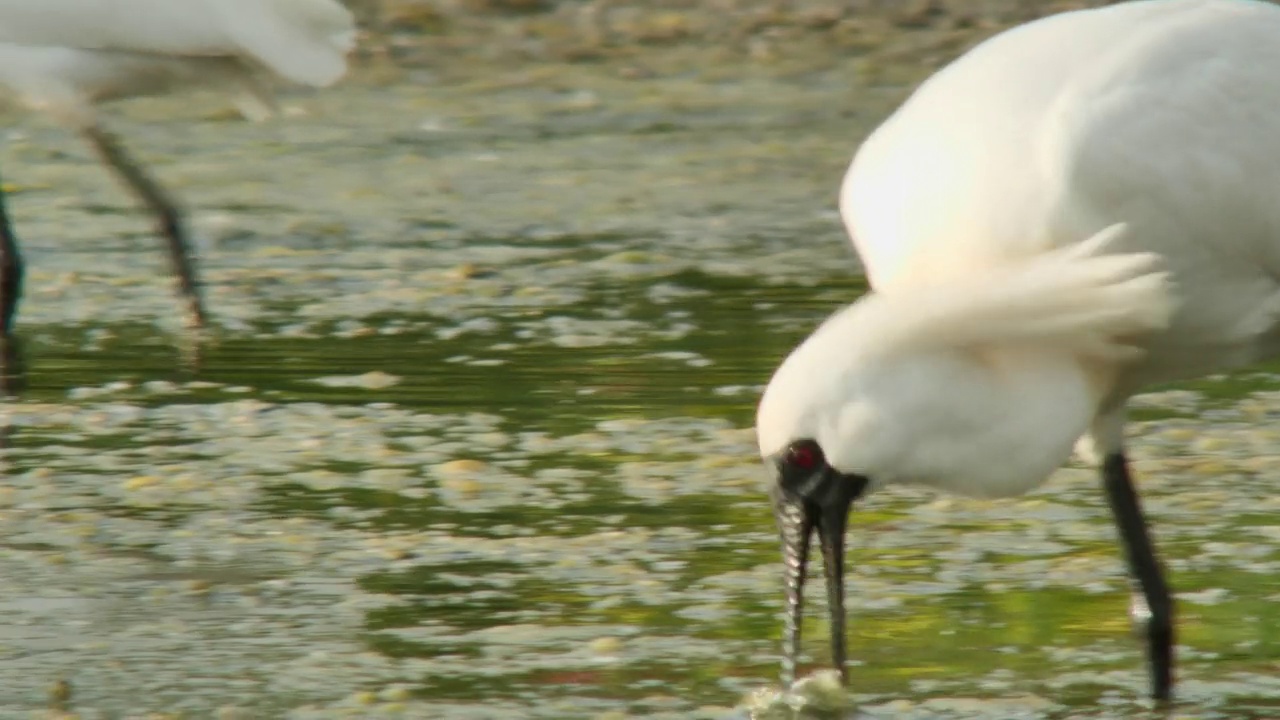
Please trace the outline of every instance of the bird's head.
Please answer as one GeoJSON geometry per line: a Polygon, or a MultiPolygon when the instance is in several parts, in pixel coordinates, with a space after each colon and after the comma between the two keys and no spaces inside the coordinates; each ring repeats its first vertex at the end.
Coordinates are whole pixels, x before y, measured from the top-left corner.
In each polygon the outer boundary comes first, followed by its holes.
{"type": "Polygon", "coordinates": [[[786,359],[767,386],[757,412],[757,436],[760,452],[773,477],[769,491],[783,546],[787,602],[784,683],[794,679],[805,574],[811,538],[816,533],[823,554],[830,613],[833,660],[843,679],[845,673],[843,583],[844,532],[851,504],[868,490],[875,454],[874,404],[862,390],[871,369],[855,343],[844,342],[859,323],[857,304],[832,317],[786,359]]]}
{"type": "Polygon", "coordinates": [[[844,546],[847,520],[854,502],[875,488],[906,482],[936,485],[971,471],[984,472],[982,458],[973,458],[978,439],[988,432],[994,407],[989,396],[988,367],[966,344],[956,345],[935,328],[935,309],[945,314],[954,306],[949,297],[901,299],[873,293],[834,314],[788,356],[771,379],[759,403],[756,426],[759,451],[772,476],[769,491],[783,546],[787,610],[784,680],[791,682],[798,650],[805,567],[812,538],[816,535],[822,554],[830,615],[833,664],[845,676],[844,546]]]}

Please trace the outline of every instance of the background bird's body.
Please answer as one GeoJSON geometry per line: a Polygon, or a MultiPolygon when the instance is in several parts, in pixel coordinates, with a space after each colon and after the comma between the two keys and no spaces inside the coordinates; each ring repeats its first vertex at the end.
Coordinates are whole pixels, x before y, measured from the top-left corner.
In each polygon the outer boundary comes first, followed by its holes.
{"type": "Polygon", "coordinates": [[[264,80],[273,76],[304,85],[325,86],[339,79],[346,70],[345,56],[354,43],[354,28],[349,12],[334,0],[43,0],[36,4],[25,0],[0,0],[0,83],[18,93],[28,103],[76,123],[92,119],[87,110],[91,103],[202,86],[223,87],[238,94],[247,92],[265,105],[270,98],[264,80]]]}
{"type": "Polygon", "coordinates": [[[175,57],[126,51],[90,50],[56,47],[37,47],[0,43],[0,83],[18,95],[26,105],[48,113],[69,126],[78,127],[93,124],[97,119],[92,107],[96,103],[129,98],[160,95],[195,87],[225,90],[239,103],[245,103],[245,115],[255,120],[265,118],[274,103],[270,92],[260,80],[261,75],[235,57],[175,57]]]}
{"type": "Polygon", "coordinates": [[[1130,231],[1114,244],[1114,251],[1154,250],[1173,273],[1181,303],[1170,330],[1143,340],[1152,352],[1117,381],[1109,403],[1118,403],[1143,384],[1173,380],[1250,363],[1280,351],[1276,330],[1280,320],[1280,112],[1280,11],[1266,3],[1205,0],[1157,0],[1053,16],[998,35],[928,80],[859,150],[842,189],[842,206],[850,232],[876,292],[892,293],[957,276],[978,276],[989,268],[1083,240],[1111,223],[1126,222],[1130,231]]]}
{"type": "MultiPolygon", "coordinates": [[[[356,40],[351,12],[334,0],[0,0],[0,83],[31,107],[44,110],[81,133],[100,157],[140,199],[155,217],[160,235],[165,238],[190,327],[203,326],[206,315],[183,218],[174,200],[125,151],[119,140],[102,128],[93,106],[98,102],[202,87],[228,90],[243,114],[256,120],[265,117],[274,106],[270,85],[273,78],[313,86],[331,85],[346,72],[346,56],[356,40]]],[[[0,391],[9,390],[17,379],[9,369],[17,364],[11,330],[22,283],[23,269],[15,236],[6,219],[0,231],[0,391]]]]}

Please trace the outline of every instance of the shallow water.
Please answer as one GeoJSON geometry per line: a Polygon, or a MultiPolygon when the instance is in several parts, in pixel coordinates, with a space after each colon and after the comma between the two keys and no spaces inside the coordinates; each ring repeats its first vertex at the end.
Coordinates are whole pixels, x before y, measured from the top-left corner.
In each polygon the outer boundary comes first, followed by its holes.
{"type": "MultiPolygon", "coordinates": [[[[198,376],[183,370],[171,335],[178,317],[149,227],[73,138],[35,118],[13,115],[4,173],[31,274],[20,320],[30,363],[30,392],[2,409],[7,443],[0,499],[0,717],[30,717],[65,680],[66,707],[90,718],[170,713],[186,717],[743,718],[747,697],[776,681],[781,601],[778,550],[750,431],[757,390],[787,350],[862,286],[833,210],[835,189],[854,144],[903,88],[861,86],[840,66],[806,75],[709,81],[694,74],[632,81],[567,67],[550,76],[523,69],[454,86],[411,75],[387,87],[365,82],[285,101],[291,118],[263,126],[224,121],[213,97],[122,105],[112,123],[192,207],[218,330],[198,376]]],[[[904,489],[871,498],[854,513],[851,536],[851,718],[1131,718],[1144,713],[1145,667],[1127,628],[1125,576],[1092,471],[1075,466],[1024,500],[978,503],[904,489]]],[[[1280,497],[1280,380],[1253,372],[1143,397],[1132,448],[1145,502],[1180,597],[1181,718],[1266,718],[1280,713],[1280,497]]],[[[812,668],[826,659],[822,602],[814,602],[806,630],[812,668]]]]}

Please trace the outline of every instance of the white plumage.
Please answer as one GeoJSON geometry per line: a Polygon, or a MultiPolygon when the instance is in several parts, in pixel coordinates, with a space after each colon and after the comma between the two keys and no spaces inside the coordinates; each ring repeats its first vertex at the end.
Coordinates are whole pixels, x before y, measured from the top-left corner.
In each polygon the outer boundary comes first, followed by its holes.
{"type": "MultiPolygon", "coordinates": [[[[182,220],[174,202],[125,152],[119,141],[102,128],[92,105],[102,101],[204,87],[227,90],[245,115],[258,120],[274,108],[270,84],[275,80],[322,87],[337,81],[346,71],[346,57],[355,42],[355,26],[350,12],[336,0],[0,0],[0,83],[29,105],[48,112],[84,135],[94,149],[153,212],[168,243],[176,276],[187,304],[188,324],[203,325],[205,314],[182,220]]],[[[7,217],[0,215],[0,343],[3,347],[0,377],[9,381],[13,347],[10,328],[20,293],[22,265],[7,217]]]]}
{"type": "Polygon", "coordinates": [[[0,0],[0,82],[19,93],[28,102],[77,122],[86,118],[86,105],[98,101],[165,92],[188,87],[223,85],[233,91],[247,91],[262,101],[268,100],[262,80],[269,74],[300,85],[327,86],[346,73],[346,56],[356,40],[351,14],[335,0],[39,0],[0,0]]]}
{"type": "MultiPolygon", "coordinates": [[[[895,483],[918,483],[977,496],[1015,495],[1034,489],[1068,458],[1078,439],[1107,462],[1104,480],[1142,596],[1139,610],[1156,614],[1150,636],[1155,694],[1167,696],[1171,681],[1158,655],[1169,652],[1171,607],[1133,496],[1123,455],[1124,406],[1131,395],[1147,385],[1238,367],[1280,354],[1280,7],[1250,0],[1145,0],[1051,16],[1005,32],[983,43],[929,79],[860,146],[839,194],[842,216],[871,283],[872,293],[834,315],[792,353],[775,373],[758,408],[759,449],[787,476],[808,468],[810,450],[795,456],[796,443],[816,442],[830,477],[854,478],[859,491],[895,483]]],[[[789,485],[775,492],[783,506],[807,500],[789,485]]]]}
{"type": "Polygon", "coordinates": [[[1159,260],[1153,254],[1093,255],[1117,243],[1126,228],[1117,225],[1090,242],[1030,258],[1024,264],[992,268],[974,276],[916,286],[906,291],[876,292],[828,320],[779,368],[762,401],[758,433],[762,454],[770,456],[795,439],[815,438],[834,468],[867,476],[873,487],[899,482],[925,484],[970,495],[989,497],[1022,494],[1038,485],[1064,461],[1087,427],[1109,385],[1109,368],[1129,365],[1135,350],[1125,339],[1167,326],[1172,306],[1164,273],[1151,272],[1159,260]]]}

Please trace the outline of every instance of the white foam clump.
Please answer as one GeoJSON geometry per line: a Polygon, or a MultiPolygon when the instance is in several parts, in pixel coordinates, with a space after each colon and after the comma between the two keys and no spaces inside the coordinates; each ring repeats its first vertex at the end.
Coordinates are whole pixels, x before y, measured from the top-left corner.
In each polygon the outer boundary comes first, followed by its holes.
{"type": "Polygon", "coordinates": [[[754,691],[744,700],[744,708],[752,720],[799,720],[803,718],[818,718],[843,717],[842,712],[851,709],[851,700],[836,671],[828,669],[818,671],[795,682],[789,688],[765,687],[754,691]]]}

